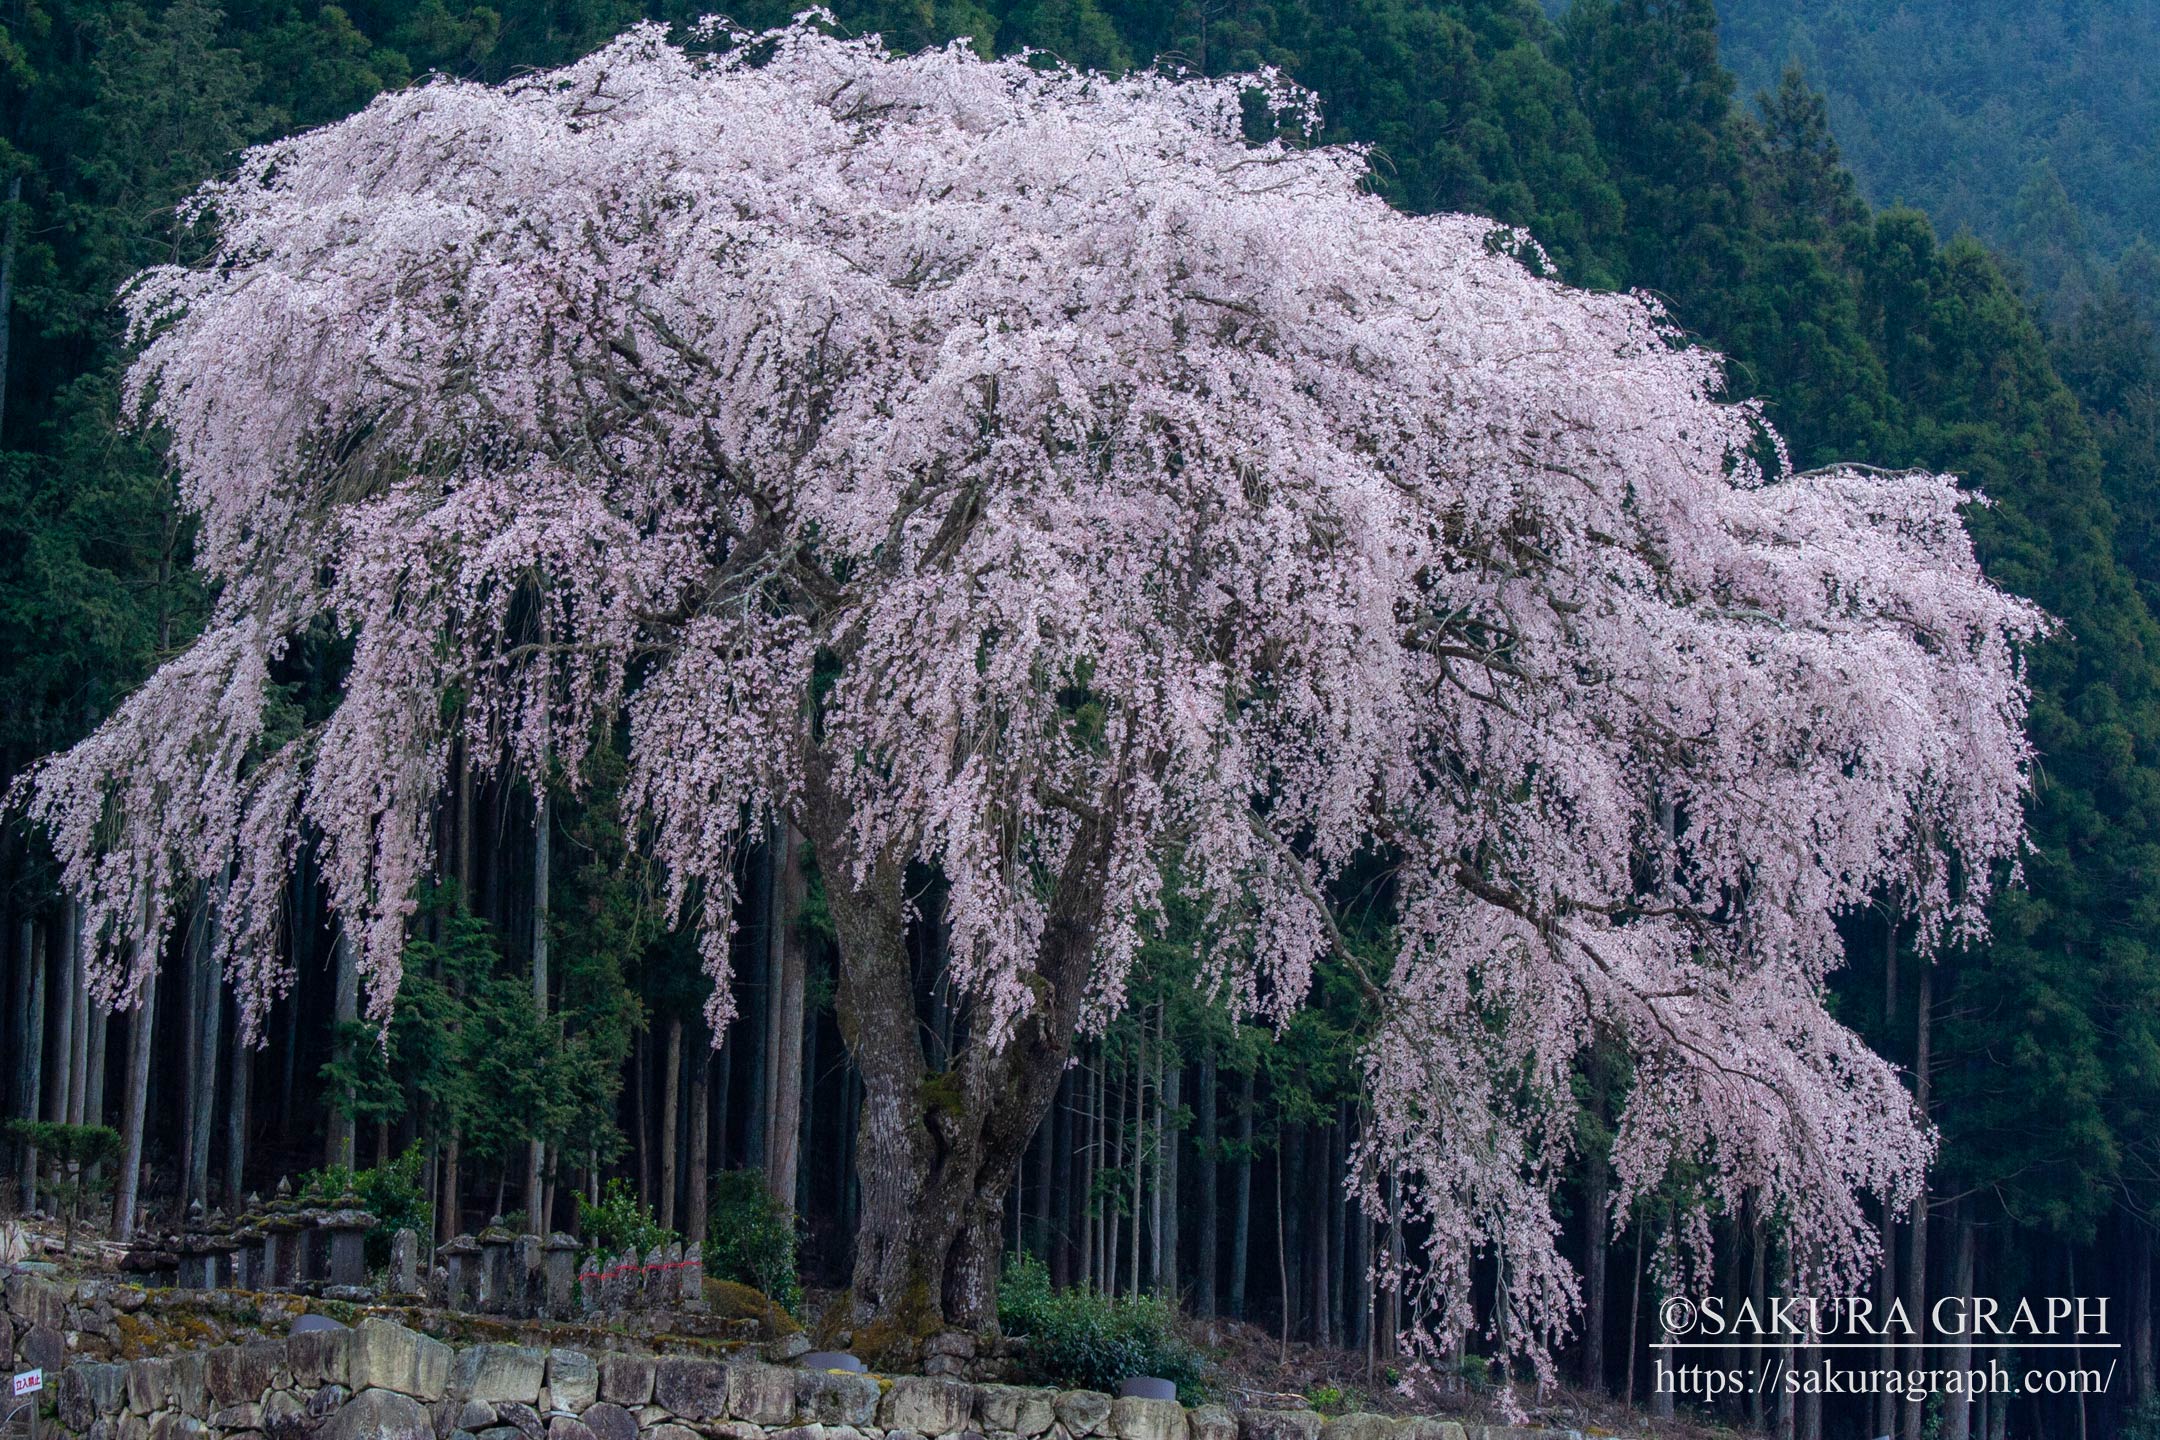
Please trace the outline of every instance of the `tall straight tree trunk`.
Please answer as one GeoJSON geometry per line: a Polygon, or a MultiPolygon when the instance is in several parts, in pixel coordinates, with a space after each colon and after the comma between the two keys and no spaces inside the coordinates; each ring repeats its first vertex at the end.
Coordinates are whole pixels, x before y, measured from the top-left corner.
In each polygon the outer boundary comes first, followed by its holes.
{"type": "Polygon", "coordinates": [[[709,1043],[694,1044],[688,1060],[689,1075],[687,1106],[688,1151],[686,1165],[684,1219],[682,1233],[689,1244],[702,1245],[707,1237],[709,1196],[709,1081],[713,1052],[709,1043]]]}
{"type": "MultiPolygon", "coordinates": [[[[1653,1364],[1653,1377],[1650,1399],[1650,1412],[1654,1418],[1669,1420],[1675,1416],[1675,1386],[1671,1376],[1658,1377],[1657,1366],[1653,1364]]],[[[1670,1234],[1675,1223],[1674,1209],[1669,1202],[1666,1217],[1666,1233],[1670,1234]]],[[[1664,1287],[1660,1284],[1654,1303],[1662,1304],[1664,1298],[1664,1287]]]]}
{"type": "Polygon", "coordinates": [[[776,823],[772,843],[778,849],[769,868],[767,970],[773,988],[766,1007],[765,1074],[764,1092],[769,1104],[763,1163],[768,1189],[774,1200],[794,1211],[797,1204],[800,1133],[803,1123],[803,1055],[807,960],[794,921],[804,902],[805,883],[800,854],[800,835],[784,820],[776,823]]]}
{"type": "Polygon", "coordinates": [[[1636,1401],[1636,1388],[1635,1384],[1644,1254],[1645,1227],[1637,1225],[1628,1329],[1627,1350],[1623,1398],[1628,1409],[1633,1411],[1636,1401]]]}
{"type": "MultiPolygon", "coordinates": [[[[1967,1315],[1971,1313],[1974,1287],[1975,1229],[1966,1202],[1962,1198],[1953,1205],[1952,1219],[1954,1257],[1949,1293],[1958,1297],[1967,1315]]],[[[1971,1440],[1973,1416],[1970,1395],[1960,1392],[1945,1394],[1941,1433],[1942,1440],[1971,1440]]],[[[1970,1372],[1972,1359],[1971,1326],[1960,1322],[1952,1338],[1953,1348],[1950,1352],[1950,1367],[1959,1374],[1970,1372]]]]}
{"type": "Polygon", "coordinates": [[[1275,1249],[1278,1268],[1279,1310],[1280,1315],[1278,1365],[1286,1363],[1291,1321],[1291,1297],[1292,1289],[1287,1252],[1287,1218],[1284,1196],[1283,1173],[1288,1163],[1288,1133],[1284,1131],[1279,1136],[1272,1167],[1274,1186],[1275,1249]]]}
{"type": "Polygon", "coordinates": [[[72,1015],[69,1056],[68,1122],[79,1126],[88,1123],[89,1063],[91,1020],[95,1007],[89,996],[87,980],[88,948],[84,943],[83,920],[79,909],[71,905],[73,959],[70,1004],[72,1015]]]}
{"type": "Polygon", "coordinates": [[[1196,1097],[1197,1161],[1195,1179],[1198,1207],[1196,1283],[1193,1305],[1197,1315],[1215,1315],[1218,1303],[1218,1248],[1216,1087],[1217,1074],[1214,1056],[1206,1053],[1200,1060],[1199,1085],[1196,1097]]]}
{"type": "MultiPolygon", "coordinates": [[[[531,991],[535,1013],[544,1028],[548,1013],[549,964],[548,919],[550,896],[550,804],[544,775],[533,779],[534,823],[532,842],[531,933],[531,991]]],[[[531,1137],[527,1149],[524,1191],[528,1228],[535,1233],[548,1234],[550,1217],[544,1214],[544,1172],[547,1146],[544,1136],[531,1137]]]]}
{"type": "MultiPolygon", "coordinates": [[[[1795,1440],[1823,1440],[1822,1411],[1822,1395],[1817,1387],[1803,1387],[1797,1398],[1795,1432],[1795,1440]]],[[[1824,1352],[1813,1346],[1805,1346],[1800,1351],[1803,1373],[1813,1373],[1824,1352]]]]}
{"type": "Polygon", "coordinates": [[[2155,1364],[2152,1236],[2144,1220],[2124,1206],[2117,1213],[2124,1235],[2129,1270],[2131,1379],[2133,1404],[2151,1399],[2155,1392],[2155,1364]]]}
{"type": "Polygon", "coordinates": [[[1583,1385],[1598,1396],[1606,1394],[1605,1334],[1607,1297],[1609,1166],[1605,1151],[1593,1141],[1586,1162],[1586,1192],[1585,1219],[1587,1245],[1583,1329],[1583,1385]]]}
{"type": "Polygon", "coordinates": [[[781,846],[769,840],[763,850],[760,874],[763,880],[755,889],[756,909],[762,913],[762,943],[756,950],[752,968],[753,980],[743,988],[737,1031],[743,1048],[745,1093],[743,1146],[744,1164],[762,1168],[768,1164],[767,1121],[770,1103],[772,1001],[779,984],[776,965],[782,944],[775,904],[780,883],[781,846]]]}
{"type": "Polygon", "coordinates": [[[1348,1208],[1342,1180],[1347,1168],[1348,1118],[1349,1108],[1346,1101],[1338,1101],[1335,1118],[1329,1128],[1328,1161],[1321,1174],[1329,1223],[1329,1266],[1328,1309],[1330,1329],[1337,1344],[1350,1349],[1349,1333],[1352,1328],[1344,1315],[1350,1228],[1348,1208]]]}
{"type": "Polygon", "coordinates": [[[88,1039],[86,1054],[86,1078],[84,1090],[84,1124],[103,1125],[105,1115],[105,1088],[109,1023],[112,1017],[101,1005],[91,1003],[87,1005],[88,1039]]]}
{"type": "Polygon", "coordinates": [[[212,1139],[216,1126],[216,1105],[222,1024],[223,996],[215,956],[226,885],[222,877],[206,902],[205,941],[195,954],[199,988],[195,997],[200,1008],[198,1024],[199,1050],[191,1075],[192,1131],[196,1141],[190,1156],[186,1198],[210,1206],[209,1182],[212,1139]]]}
{"type": "MultiPolygon", "coordinates": [[[[1110,1148],[1106,1157],[1106,1168],[1109,1177],[1102,1187],[1105,1212],[1105,1234],[1103,1273],[1105,1294],[1118,1294],[1125,1218],[1121,1208],[1123,1179],[1125,1174],[1125,1144],[1132,1098],[1131,1087],[1125,1083],[1126,1056],[1118,1058],[1118,1104],[1115,1125],[1109,1124],[1106,1114],[1110,1148]]],[[[1106,1103],[1108,1098],[1109,1066],[1105,1065],[1106,1103]]]]}
{"type": "Polygon", "coordinates": [[[1336,1254],[1332,1237],[1331,1178],[1341,1173],[1334,1163],[1332,1126],[1317,1126],[1306,1133],[1306,1170],[1312,1191],[1306,1229],[1312,1238],[1300,1251],[1308,1272],[1308,1293],[1312,1314],[1312,1336],[1315,1343],[1328,1348],[1335,1343],[1331,1304],[1334,1293],[1332,1273],[1336,1254]]]}
{"type": "Polygon", "coordinates": [[[77,1114],[73,1089],[74,1024],[80,996],[80,960],[75,902],[70,897],[63,901],[59,939],[59,951],[55,966],[55,985],[48,1002],[53,1025],[51,1078],[47,1088],[47,1119],[55,1123],[73,1123],[77,1114]]]}
{"type": "Polygon", "coordinates": [[[1232,1317],[1241,1320],[1247,1318],[1248,1271],[1254,1132],[1255,1072],[1249,1070],[1241,1076],[1239,1103],[1239,1152],[1233,1185],[1229,1310],[1232,1317]]]}
{"type": "Polygon", "coordinates": [[[244,1193],[252,1054],[241,1041],[240,1001],[237,992],[232,997],[232,1031],[225,1134],[224,1203],[233,1214],[240,1213],[244,1193]]]}
{"type": "Polygon", "coordinates": [[[794,1206],[797,1214],[807,1214],[809,1206],[809,1173],[812,1168],[812,1143],[816,1104],[816,1079],[818,1072],[818,1027],[812,1021],[797,1028],[802,1037],[797,1094],[801,1133],[796,1146],[799,1173],[794,1206]]]}
{"type": "MultiPolygon", "coordinates": [[[[1748,1297],[1757,1316],[1767,1315],[1767,1275],[1765,1233],[1759,1201],[1751,1198],[1748,1207],[1751,1222],[1750,1249],[1751,1253],[1748,1297]]],[[[1766,1406],[1769,1399],[1761,1385],[1749,1388],[1749,1414],[1751,1427],[1760,1433],[1768,1417],[1766,1406]]],[[[1752,1355],[1747,1358],[1752,1361],[1760,1357],[1752,1355]]]]}
{"type": "MultiPolygon", "coordinates": [[[[30,908],[26,905],[19,918],[11,917],[10,931],[14,942],[7,1015],[8,1037],[8,1096],[11,1116],[28,1120],[38,1119],[33,1106],[26,1108],[32,1084],[29,1072],[33,1050],[30,1021],[30,1000],[33,968],[42,960],[34,944],[36,929],[30,908]]],[[[16,1169],[20,1169],[19,1155],[25,1147],[19,1142],[10,1148],[16,1169]]]]}
{"type": "Polygon", "coordinates": [[[9,180],[4,228],[0,228],[0,437],[4,437],[5,402],[11,355],[10,341],[12,302],[19,240],[22,176],[19,171],[9,180]]]}
{"type": "MultiPolygon", "coordinates": [[[[358,1018],[357,972],[352,947],[341,922],[334,948],[333,1052],[339,1059],[349,1058],[349,1027],[358,1018]]],[[[332,1096],[326,1136],[326,1165],[352,1167],[355,1160],[355,1121],[348,1111],[350,1097],[342,1093],[332,1096]]]]}
{"type": "Polygon", "coordinates": [[[158,966],[152,966],[140,985],[129,1025],[128,1073],[124,1100],[123,1155],[115,1189],[113,1224],[115,1236],[122,1241],[132,1240],[139,1203],[149,1082],[155,1035],[158,966]]]}
{"type": "MultiPolygon", "coordinates": [[[[1880,1220],[1881,1263],[1877,1274],[1876,1314],[1887,1315],[1896,1298],[1896,1227],[1894,1215],[1887,1199],[1883,1202],[1880,1220]]],[[[1896,1423],[1895,1397],[1886,1392],[1875,1396],[1870,1434],[1876,1436],[1890,1436],[1896,1423]]],[[[1896,1366],[1896,1342],[1886,1326],[1876,1346],[1876,1366],[1879,1371],[1888,1372],[1896,1366]]]]}
{"type": "Polygon", "coordinates": [[[1075,1283],[1075,1265],[1073,1189],[1075,1182],[1074,1152],[1077,1145],[1074,1097],[1080,1087],[1076,1080],[1085,1072],[1069,1069],[1061,1077],[1052,1113],[1051,1174],[1051,1244],[1049,1250],[1049,1265],[1053,1285],[1060,1290],[1075,1283]]]}
{"type": "Polygon", "coordinates": [[[650,1042],[648,1030],[639,1029],[633,1042],[632,1085],[634,1148],[638,1169],[638,1192],[640,1205],[647,1209],[653,1209],[656,1201],[653,1168],[653,1134],[650,1107],[650,1042]]]}
{"type": "Polygon", "coordinates": [[[1132,1067],[1132,1122],[1133,1144],[1130,1178],[1130,1293],[1140,1294],[1145,1286],[1142,1265],[1143,1195],[1143,1175],[1149,1137],[1147,1020],[1144,1014],[1138,1016],[1136,1044],[1132,1067]]]}
{"type": "Polygon", "coordinates": [[[1164,1288],[1163,1261],[1163,1162],[1167,1139],[1167,1118],[1163,1094],[1165,1069],[1164,1016],[1162,1002],[1157,1000],[1155,1017],[1155,1042],[1152,1054],[1154,1103],[1151,1115],[1153,1164],[1149,1167],[1153,1182],[1149,1192],[1149,1238],[1148,1261],[1153,1289],[1159,1293],[1164,1288]]]}
{"type": "MultiPolygon", "coordinates": [[[[23,1061],[24,1086],[21,1113],[25,1119],[39,1119],[42,1099],[48,982],[45,926],[30,921],[26,960],[30,973],[30,991],[25,1029],[27,1043],[23,1061]]],[[[18,1194],[24,1210],[38,1208],[38,1153],[26,1144],[19,1154],[18,1194]]]]}
{"type": "Polygon", "coordinates": [[[1095,1200],[1095,1174],[1103,1140],[1100,1097],[1100,1068],[1098,1064],[1083,1068],[1080,1089],[1085,1107],[1081,1123],[1084,1139],[1084,1163],[1080,1168],[1078,1196],[1082,1214],[1083,1242],[1081,1249],[1080,1284],[1093,1289],[1099,1274],[1099,1217],[1095,1200]]]}
{"type": "Polygon", "coordinates": [[[667,1028],[660,1141],[661,1145],[660,1222],[663,1228],[674,1229],[677,1211],[678,1165],[677,1135],[680,1101],[682,1021],[679,1016],[670,1018],[667,1028]]]}
{"type": "MultiPolygon", "coordinates": [[[[1926,1301],[1929,1213],[1929,1195],[1925,1181],[1920,1195],[1914,1204],[1907,1263],[1905,1298],[1915,1331],[1910,1338],[1914,1371],[1928,1367],[1926,1301]]],[[[1918,992],[1915,1004],[1915,1074],[1916,1107],[1924,1123],[1930,1118],[1931,1092],[1931,1024],[1933,965],[1924,958],[1918,964],[1918,992]]],[[[1914,1396],[1905,1403],[1902,1427],[1903,1440],[1921,1440],[1925,1397],[1914,1396]]]]}
{"type": "Polygon", "coordinates": [[[1180,1162],[1181,1132],[1177,1119],[1181,1110],[1182,1066],[1176,1058],[1167,1058],[1160,1089],[1168,1125],[1158,1125],[1158,1190],[1163,1231],[1160,1266],[1157,1278],[1158,1289],[1174,1301],[1180,1296],[1180,1162]]]}

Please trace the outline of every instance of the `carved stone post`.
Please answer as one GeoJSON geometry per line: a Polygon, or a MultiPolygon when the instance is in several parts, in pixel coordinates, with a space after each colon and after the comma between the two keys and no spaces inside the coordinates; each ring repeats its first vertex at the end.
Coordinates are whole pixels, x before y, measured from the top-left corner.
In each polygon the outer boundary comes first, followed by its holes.
{"type": "Polygon", "coordinates": [[[481,1255],[478,1309],[491,1314],[508,1313],[512,1288],[512,1251],[514,1236],[501,1224],[501,1216],[496,1216],[478,1237],[481,1255]]]}
{"type": "Polygon", "coordinates": [[[460,1233],[439,1251],[446,1273],[446,1305],[453,1310],[470,1311],[478,1308],[480,1286],[479,1265],[480,1246],[473,1236],[460,1233]]]}
{"type": "Polygon", "coordinates": [[[548,1317],[558,1319],[569,1318],[572,1308],[572,1290],[576,1275],[577,1242],[565,1233],[553,1232],[546,1240],[542,1252],[543,1288],[542,1310],[548,1317]]]}
{"type": "Polygon", "coordinates": [[[343,1289],[362,1289],[366,1284],[365,1235],[377,1225],[375,1217],[362,1210],[357,1196],[348,1191],[338,1199],[337,1207],[320,1215],[319,1226],[323,1232],[327,1257],[327,1281],[330,1286],[343,1289]]]}
{"type": "Polygon", "coordinates": [[[419,1297],[423,1292],[423,1278],[420,1271],[419,1236],[410,1228],[399,1228],[392,1237],[388,1283],[388,1291],[397,1296],[407,1298],[419,1297]]]}

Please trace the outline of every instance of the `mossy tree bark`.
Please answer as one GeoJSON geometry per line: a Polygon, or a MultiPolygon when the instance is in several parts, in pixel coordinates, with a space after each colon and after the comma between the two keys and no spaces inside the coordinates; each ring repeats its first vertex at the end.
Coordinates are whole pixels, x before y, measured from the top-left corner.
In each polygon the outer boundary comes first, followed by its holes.
{"type": "Polygon", "coordinates": [[[899,1357],[937,1328],[994,1328],[1003,1205],[1018,1163],[1053,1102],[1074,1042],[1104,901],[1113,818],[1102,815],[1083,823],[1054,888],[1035,980],[1037,1003],[1004,1045],[993,1049],[978,1026],[957,1027],[946,1065],[934,1069],[922,1044],[908,944],[902,864],[889,856],[860,863],[852,848],[848,815],[815,758],[799,826],[816,847],[840,946],[836,1018],[864,1086],[855,1157],[862,1195],[851,1290],[856,1351],[868,1358],[899,1357]]]}

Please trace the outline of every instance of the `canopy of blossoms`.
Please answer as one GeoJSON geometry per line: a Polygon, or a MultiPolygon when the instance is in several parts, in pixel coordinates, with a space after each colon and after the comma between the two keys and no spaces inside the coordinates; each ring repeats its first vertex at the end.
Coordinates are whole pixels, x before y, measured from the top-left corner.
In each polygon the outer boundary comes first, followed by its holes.
{"type": "Polygon", "coordinates": [[[1409,1281],[1436,1336],[1470,1324],[1470,1265],[1498,1259],[1511,1344],[1550,1344],[1575,1305],[1550,1191],[1573,1134],[1567,1075],[1594,1032],[1619,1038],[1635,1063],[1616,1148],[1618,1207],[1685,1161],[1779,1220],[1816,1276],[1869,1258],[1860,1192],[1909,1195],[1929,1146],[1897,1077],[1823,1009],[1839,913],[1891,894],[1927,943],[1973,937],[2019,843],[2026,760],[2019,648],[2043,621],[1982,579],[1949,477],[1858,470],[1788,475],[1756,410],[1719,399],[1720,360],[1679,340],[1653,303],[1543,279],[1487,220],[1400,215],[1363,189],[1360,152],[1244,135],[1250,100],[1296,101],[1273,81],[1090,76],[948,49],[902,58],[804,26],[760,37],[636,30],[577,65],[494,88],[440,80],[382,98],[351,120],[255,150],[193,203],[220,239],[209,264],[149,271],[132,287],[132,399],[164,434],[217,604],[203,636],[26,790],[85,909],[99,993],[124,1004],[196,886],[223,885],[221,955],[254,1023],[288,979],[277,941],[289,867],[312,844],[379,1018],[390,1005],[455,741],[500,774],[569,770],[608,724],[628,726],[633,818],[717,975],[725,966],[737,852],[815,780],[845,809],[851,853],[927,862],[948,881],[951,961],[993,1038],[1023,1013],[1060,861],[1082,826],[1112,826],[1090,1013],[1113,1014],[1167,883],[1186,887],[1206,915],[1206,973],[1242,1013],[1278,1020],[1304,1001],[1315,960],[1340,943],[1323,897],[1351,862],[1388,867],[1395,953],[1363,968],[1373,1008],[1361,1185],[1394,1175],[1426,1252],[1409,1281]],[[325,624],[353,642],[335,711],[294,737],[265,728],[273,675],[294,636],[325,624]]]}

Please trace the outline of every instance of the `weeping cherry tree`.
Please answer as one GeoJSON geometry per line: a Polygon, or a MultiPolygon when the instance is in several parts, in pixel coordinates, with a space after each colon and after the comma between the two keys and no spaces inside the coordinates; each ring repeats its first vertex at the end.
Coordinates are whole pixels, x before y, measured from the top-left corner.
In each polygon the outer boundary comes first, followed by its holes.
{"type": "Polygon", "coordinates": [[[1203,918],[1205,984],[1255,1023],[1284,1022],[1332,949],[1365,987],[1371,1122],[1345,1184],[1402,1196],[1418,1246],[1399,1276],[1431,1344],[1473,1325],[1471,1266],[1498,1261],[1507,1346],[1540,1358],[1567,1330],[1577,1286],[1559,1251],[1553,1187],[1572,1137],[1567,1076],[1594,1032],[1626,1043],[1635,1079],[1618,1122],[1614,1213],[1681,1163],[1781,1220],[1806,1280],[1850,1276],[1873,1256],[1862,1195],[1910,1196],[1930,1143],[1897,1078],[1823,1008],[1841,911],[1893,895],[1926,944],[1973,939],[2016,862],[2027,767],[2020,651],[2045,622],[1981,577],[1950,477],[1857,469],[1791,474],[1756,408],[1721,397],[1721,366],[1638,295],[1580,293],[1542,276],[1530,242],[1470,216],[1403,216],[1366,191],[1361,153],[1309,144],[1308,102],[1275,79],[1108,78],[949,48],[904,58],[803,25],[774,34],[637,29],[578,64],[494,88],[437,79],[247,156],[189,207],[219,238],[206,264],[149,270],[129,290],[137,412],[164,437],[217,604],[202,636],[24,790],[84,908],[98,995],[127,1005],[193,888],[228,876],[218,954],[254,1025],[291,979],[277,940],[293,857],[311,844],[378,1021],[391,1006],[455,746],[500,779],[567,775],[612,726],[628,738],[627,819],[667,876],[675,919],[700,935],[721,1033],[739,858],[779,815],[815,845],[840,939],[839,1018],[863,1085],[856,1323],[992,1324],[1002,1198],[1076,1041],[1120,1011],[1138,950],[1176,885],[1203,918]],[[352,641],[336,709],[295,738],[265,735],[266,694],[294,637],[326,624],[352,641]],[[932,1075],[913,1014],[910,932],[934,923],[966,1010],[949,1066],[932,1075]],[[1393,930],[1386,964],[1349,952],[1330,903],[1349,866],[1384,870],[1393,930]]]}

